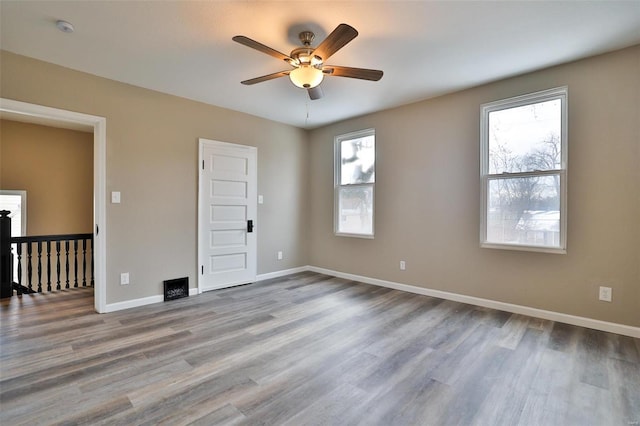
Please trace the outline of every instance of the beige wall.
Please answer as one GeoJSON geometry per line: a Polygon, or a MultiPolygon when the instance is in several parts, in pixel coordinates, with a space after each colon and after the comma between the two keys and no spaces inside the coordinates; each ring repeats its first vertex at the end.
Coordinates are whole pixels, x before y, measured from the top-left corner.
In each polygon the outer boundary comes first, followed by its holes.
{"type": "Polygon", "coordinates": [[[636,326],[640,323],[640,46],[525,75],[457,93],[331,125],[311,132],[310,221],[311,228],[310,263],[315,266],[434,289],[636,326]],[[569,86],[568,253],[563,255],[479,248],[479,118],[481,103],[564,85],[569,86]],[[375,240],[333,236],[333,138],[337,134],[375,127],[377,146],[375,240]],[[598,288],[601,284],[613,287],[613,303],[598,302],[598,288]],[[407,261],[407,271],[399,271],[399,260],[407,261]]]}
{"type": "Polygon", "coordinates": [[[106,117],[107,149],[106,158],[107,192],[121,191],[122,204],[111,204],[107,199],[107,303],[111,303],[162,294],[162,280],[188,275],[191,287],[196,286],[197,252],[197,165],[198,137],[258,147],[258,193],[264,195],[266,202],[258,207],[258,274],[307,265],[307,238],[304,220],[308,215],[306,198],[308,145],[306,131],[252,116],[116,82],[2,51],[0,97],[106,117]],[[131,285],[119,286],[120,272],[130,272],[131,285]],[[284,250],[285,260],[276,261],[276,250],[284,250]]]}
{"type": "Polygon", "coordinates": [[[307,264],[377,278],[640,327],[640,78],[640,46],[530,74],[419,103],[357,118],[308,132],[255,117],[111,81],[5,52],[2,56],[1,97],[107,117],[107,191],[122,190],[122,205],[107,204],[107,303],[160,294],[162,279],[188,275],[194,287],[196,274],[197,137],[258,146],[259,191],[266,203],[259,206],[258,273],[267,273],[307,264]],[[568,255],[479,249],[479,105],[485,102],[562,85],[569,85],[569,206],[568,255]],[[333,236],[333,136],[372,127],[377,131],[376,239],[368,240],[333,236]],[[613,303],[597,302],[597,288],[602,284],[613,287],[613,303]],[[118,286],[119,272],[131,271],[131,286],[118,286]],[[274,260],[277,249],[285,252],[285,261],[274,260]],[[407,271],[399,272],[398,261],[407,261],[407,271]]]}
{"type": "Polygon", "coordinates": [[[93,215],[93,135],[89,133],[5,120],[0,120],[0,185],[3,190],[27,190],[27,235],[43,235],[85,233],[92,233],[93,215]]]}

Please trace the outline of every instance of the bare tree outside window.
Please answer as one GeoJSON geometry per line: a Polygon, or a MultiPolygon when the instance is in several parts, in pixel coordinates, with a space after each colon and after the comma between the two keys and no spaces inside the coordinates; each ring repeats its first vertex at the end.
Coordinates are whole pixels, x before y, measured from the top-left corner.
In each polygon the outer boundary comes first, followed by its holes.
{"type": "Polygon", "coordinates": [[[510,108],[510,100],[494,103],[482,108],[487,132],[483,136],[483,148],[486,161],[481,168],[486,196],[483,200],[484,221],[483,243],[562,248],[564,243],[562,236],[562,216],[563,192],[562,183],[565,171],[563,164],[563,102],[567,101],[555,93],[540,101],[527,102],[520,99],[510,108]]]}
{"type": "Polygon", "coordinates": [[[343,235],[373,237],[373,221],[375,170],[375,135],[373,129],[337,137],[336,142],[336,216],[335,225],[337,234],[343,235]]]}

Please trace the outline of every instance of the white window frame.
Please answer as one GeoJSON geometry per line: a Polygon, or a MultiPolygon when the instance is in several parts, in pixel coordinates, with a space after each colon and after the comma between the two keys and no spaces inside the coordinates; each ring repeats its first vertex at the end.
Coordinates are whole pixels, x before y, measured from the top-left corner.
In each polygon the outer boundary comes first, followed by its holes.
{"type": "Polygon", "coordinates": [[[363,138],[369,136],[374,136],[375,142],[375,129],[371,128],[336,136],[334,139],[334,232],[336,236],[341,236],[370,239],[374,239],[375,233],[375,178],[377,158],[377,150],[374,145],[375,156],[374,165],[374,180],[372,183],[350,184],[341,185],[341,142],[348,140],[363,138]],[[372,191],[372,226],[370,234],[351,233],[339,232],[339,197],[340,189],[345,187],[371,187],[372,191]]]}
{"type": "MultiPolygon", "coordinates": [[[[20,209],[21,219],[20,217],[21,223],[21,236],[27,236],[27,190],[0,190],[0,195],[6,195],[21,196],[21,205],[20,209]]],[[[11,235],[15,237],[17,235],[11,235]]]]}
{"type": "Polygon", "coordinates": [[[568,117],[567,113],[568,97],[568,87],[564,86],[487,103],[481,105],[480,126],[480,177],[481,185],[480,228],[480,246],[486,248],[516,250],[562,254],[566,254],[567,240],[567,176],[568,154],[568,117]],[[559,247],[488,242],[487,235],[488,186],[491,179],[507,177],[511,178],[544,176],[558,174],[560,177],[560,214],[559,247]],[[489,113],[557,99],[561,99],[561,164],[560,169],[512,173],[489,174],[489,113]]]}
{"type": "MultiPolygon", "coordinates": [[[[21,201],[20,202],[20,235],[11,234],[12,237],[27,236],[27,190],[0,190],[0,195],[15,196],[20,196],[21,201]]],[[[12,277],[14,281],[18,281],[18,263],[14,261],[13,264],[13,275],[12,277]]],[[[12,250],[14,254],[16,249],[15,244],[11,244],[12,250]]]]}

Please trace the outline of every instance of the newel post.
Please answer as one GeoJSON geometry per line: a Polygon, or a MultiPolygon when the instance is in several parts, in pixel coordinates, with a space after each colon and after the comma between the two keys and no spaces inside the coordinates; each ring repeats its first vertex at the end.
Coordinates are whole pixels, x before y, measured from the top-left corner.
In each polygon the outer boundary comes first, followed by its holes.
{"type": "Polygon", "coordinates": [[[11,236],[11,218],[7,215],[11,212],[3,209],[0,213],[0,298],[7,298],[13,295],[12,283],[13,279],[12,257],[10,240],[11,236]]]}

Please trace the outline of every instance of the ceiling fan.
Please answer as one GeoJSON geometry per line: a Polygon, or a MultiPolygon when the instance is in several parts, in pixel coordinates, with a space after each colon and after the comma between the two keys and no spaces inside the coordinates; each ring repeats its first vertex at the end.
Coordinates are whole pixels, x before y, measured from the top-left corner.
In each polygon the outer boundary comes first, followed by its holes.
{"type": "Polygon", "coordinates": [[[305,31],[298,34],[303,46],[295,49],[288,55],[282,53],[245,36],[240,35],[232,37],[234,41],[274,57],[288,63],[293,69],[282,71],[243,81],[241,83],[245,85],[250,85],[289,75],[290,80],[298,87],[307,89],[309,96],[312,100],[321,98],[323,94],[320,84],[325,76],[345,77],[375,81],[381,80],[384,71],[377,70],[329,65],[325,64],[326,60],[356,37],[359,33],[352,27],[344,23],[339,25],[315,48],[310,45],[315,37],[312,31],[305,31]]]}

